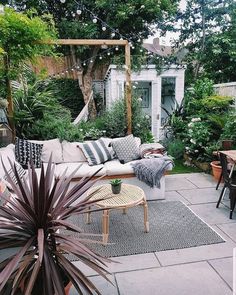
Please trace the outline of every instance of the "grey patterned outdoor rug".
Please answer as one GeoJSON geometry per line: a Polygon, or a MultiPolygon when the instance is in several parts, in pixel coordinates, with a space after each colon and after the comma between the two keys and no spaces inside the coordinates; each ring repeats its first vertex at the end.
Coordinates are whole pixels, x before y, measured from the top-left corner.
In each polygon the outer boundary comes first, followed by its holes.
{"type": "MultiPolygon", "coordinates": [[[[143,207],[139,206],[128,209],[127,214],[123,214],[121,210],[111,210],[110,215],[110,226],[109,243],[113,243],[105,246],[98,244],[89,244],[89,247],[101,255],[107,257],[112,257],[161,251],[175,249],[194,247],[224,242],[224,240],[213,230],[199,218],[186,206],[181,202],[177,201],[165,202],[152,201],[148,202],[150,230],[148,234],[144,232],[143,213],[143,207]]],[[[102,219],[102,211],[91,213],[92,220],[91,224],[85,224],[85,216],[81,216],[73,217],[72,222],[83,228],[86,233],[102,233],[101,223],[102,219]]]]}

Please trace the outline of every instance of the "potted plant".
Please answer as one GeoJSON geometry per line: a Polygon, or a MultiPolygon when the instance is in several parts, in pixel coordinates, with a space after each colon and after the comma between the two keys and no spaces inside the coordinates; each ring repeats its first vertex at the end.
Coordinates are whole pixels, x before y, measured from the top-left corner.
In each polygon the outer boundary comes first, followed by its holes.
{"type": "Polygon", "coordinates": [[[88,238],[81,228],[67,220],[71,216],[88,212],[89,208],[94,202],[90,200],[90,196],[80,198],[96,181],[89,181],[98,171],[92,176],[88,178],[80,180],[73,188],[69,189],[70,182],[77,169],[68,177],[65,177],[65,173],[59,178],[54,180],[54,168],[50,159],[46,171],[42,166],[39,180],[33,164],[28,167],[28,180],[24,179],[20,179],[15,165],[11,164],[16,178],[19,184],[16,185],[4,167],[7,179],[16,195],[10,199],[6,199],[8,205],[0,206],[0,251],[3,253],[10,250],[15,249],[15,253],[11,255],[3,261],[0,262],[0,294],[49,295],[57,294],[60,295],[66,294],[65,288],[73,284],[79,294],[101,294],[94,285],[69,259],[67,254],[72,254],[79,260],[108,280],[106,276],[107,272],[104,267],[109,260],[101,257],[90,250],[84,243],[94,242],[88,238]],[[73,232],[73,237],[68,233],[73,232]]]}
{"type": "Polygon", "coordinates": [[[212,161],[210,164],[212,168],[212,172],[213,176],[217,182],[218,182],[221,176],[222,172],[222,168],[220,162],[221,161],[212,161]]]}
{"type": "Polygon", "coordinates": [[[122,183],[121,179],[114,179],[110,181],[112,192],[114,194],[119,194],[121,190],[121,185],[122,183]]]}

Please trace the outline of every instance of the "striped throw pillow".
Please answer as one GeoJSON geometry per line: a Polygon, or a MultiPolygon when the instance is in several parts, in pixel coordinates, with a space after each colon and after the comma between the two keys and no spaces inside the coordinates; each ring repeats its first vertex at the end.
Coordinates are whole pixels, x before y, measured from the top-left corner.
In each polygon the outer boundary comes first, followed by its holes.
{"type": "Polygon", "coordinates": [[[84,143],[80,143],[77,145],[82,151],[90,166],[101,164],[105,162],[114,158],[114,152],[111,146],[109,146],[111,141],[111,140],[107,138],[100,138],[99,140],[93,141],[88,141],[84,143]]]}

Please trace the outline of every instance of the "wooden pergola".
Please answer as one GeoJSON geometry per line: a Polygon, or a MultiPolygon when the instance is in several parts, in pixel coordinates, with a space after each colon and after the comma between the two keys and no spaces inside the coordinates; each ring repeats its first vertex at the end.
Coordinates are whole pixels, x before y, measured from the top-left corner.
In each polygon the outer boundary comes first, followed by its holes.
{"type": "Polygon", "coordinates": [[[81,46],[85,45],[90,46],[100,46],[104,45],[109,46],[124,46],[125,48],[125,61],[126,83],[126,98],[127,118],[127,134],[131,134],[132,132],[132,116],[131,105],[132,95],[131,74],[131,66],[130,49],[130,45],[128,41],[126,40],[119,40],[107,39],[109,40],[103,39],[105,40],[99,39],[61,39],[53,41],[48,41],[47,44],[66,45],[74,45],[81,46]]]}

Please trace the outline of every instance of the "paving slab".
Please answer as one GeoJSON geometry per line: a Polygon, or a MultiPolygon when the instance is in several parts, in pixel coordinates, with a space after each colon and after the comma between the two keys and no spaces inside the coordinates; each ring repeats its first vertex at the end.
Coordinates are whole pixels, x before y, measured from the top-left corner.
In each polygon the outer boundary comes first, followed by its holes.
{"type": "Polygon", "coordinates": [[[162,295],[206,295],[231,295],[232,292],[228,286],[217,274],[207,262],[198,262],[200,263],[195,263],[147,270],[125,273],[115,274],[120,294],[121,295],[141,295],[145,294],[162,295]]]}
{"type": "Polygon", "coordinates": [[[185,178],[183,175],[167,175],[165,181],[165,190],[168,191],[178,190],[191,189],[197,188],[197,186],[196,186],[185,178]]]}
{"type": "MultiPolygon", "coordinates": [[[[113,285],[103,278],[99,276],[91,277],[89,278],[92,282],[103,295],[118,295],[117,285],[116,284],[114,276],[111,276],[111,275],[107,277],[112,281],[113,285]]],[[[69,295],[78,295],[78,293],[74,287],[72,287],[70,291],[69,295]]],[[[85,291],[84,294],[87,294],[85,291]]],[[[93,294],[95,294],[94,292],[93,294]]]]}
{"type": "Polygon", "coordinates": [[[230,258],[226,258],[213,260],[208,261],[208,262],[216,271],[224,280],[230,287],[232,290],[233,286],[233,259],[231,256],[230,258]]]}
{"type": "MultiPolygon", "coordinates": [[[[112,262],[108,264],[107,265],[107,270],[111,273],[127,271],[128,271],[151,268],[156,267],[160,267],[160,264],[157,259],[154,253],[146,253],[142,254],[132,255],[127,256],[123,256],[111,258],[112,262]]],[[[74,262],[75,265],[79,268],[88,276],[97,275],[97,273],[80,262],[74,262]]]]}
{"type": "Polygon", "coordinates": [[[189,202],[189,201],[184,198],[179,192],[175,191],[166,191],[165,194],[165,200],[159,200],[162,201],[180,201],[187,205],[191,204],[189,202]]]}
{"type": "Polygon", "coordinates": [[[235,242],[236,242],[236,224],[234,223],[228,223],[224,224],[216,225],[227,235],[235,242]]]}
{"type": "Polygon", "coordinates": [[[193,173],[189,174],[185,174],[185,178],[191,182],[196,186],[199,188],[216,187],[217,183],[211,175],[204,173],[193,173]]]}
{"type": "Polygon", "coordinates": [[[229,219],[229,208],[228,208],[222,204],[219,208],[216,208],[216,204],[214,203],[209,203],[205,204],[201,204],[191,205],[188,207],[197,215],[201,218],[207,223],[211,225],[225,223],[235,223],[236,221],[236,214],[232,215],[234,219],[229,219]]]}
{"type": "Polygon", "coordinates": [[[219,198],[220,194],[220,190],[215,190],[215,188],[202,188],[200,189],[181,190],[178,190],[178,193],[186,199],[192,204],[199,204],[217,202],[219,198]]]}
{"type": "Polygon", "coordinates": [[[219,229],[215,226],[211,227],[227,242],[222,243],[207,245],[182,249],[171,250],[158,252],[155,253],[159,261],[162,266],[174,265],[179,264],[200,261],[214,259],[223,258],[227,258],[233,256],[233,250],[235,246],[236,248],[236,243],[234,242],[219,229]]]}

